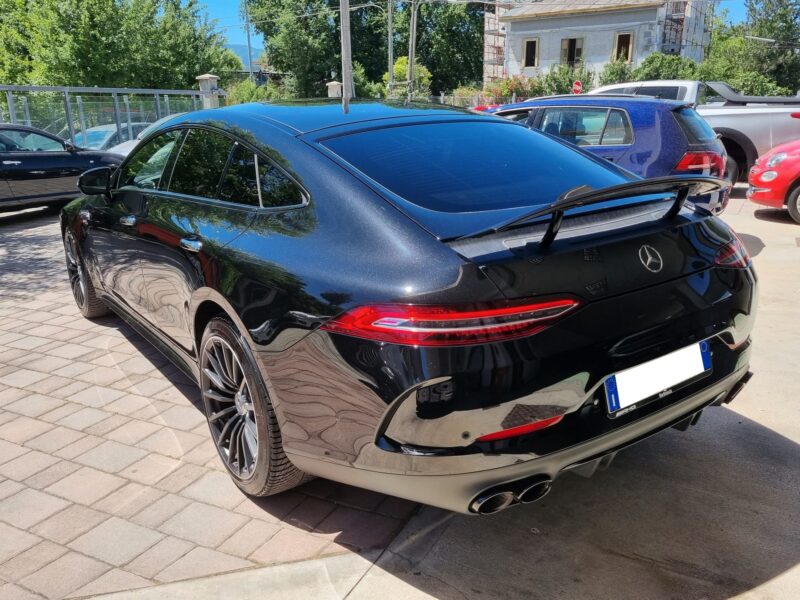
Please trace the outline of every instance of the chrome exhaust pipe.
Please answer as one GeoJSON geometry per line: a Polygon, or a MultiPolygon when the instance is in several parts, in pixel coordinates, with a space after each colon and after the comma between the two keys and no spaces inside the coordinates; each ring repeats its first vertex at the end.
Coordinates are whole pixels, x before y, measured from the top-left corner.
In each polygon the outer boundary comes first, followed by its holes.
{"type": "Polygon", "coordinates": [[[525,504],[531,503],[539,500],[549,493],[552,487],[552,479],[541,479],[529,485],[525,488],[517,495],[517,499],[520,503],[525,504]]]}
{"type": "Polygon", "coordinates": [[[514,493],[510,491],[507,490],[503,491],[493,491],[479,496],[471,503],[470,508],[471,512],[484,515],[497,513],[511,506],[516,500],[514,493]]]}

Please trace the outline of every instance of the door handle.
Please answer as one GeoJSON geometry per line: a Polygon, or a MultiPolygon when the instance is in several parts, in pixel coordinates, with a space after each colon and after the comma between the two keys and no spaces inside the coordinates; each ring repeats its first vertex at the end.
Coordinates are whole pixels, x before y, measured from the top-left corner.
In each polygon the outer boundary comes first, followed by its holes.
{"type": "Polygon", "coordinates": [[[1,162],[4,165],[20,165],[22,164],[21,161],[5,160],[1,162]]]}
{"type": "Polygon", "coordinates": [[[120,224],[127,227],[134,227],[137,222],[136,215],[125,215],[120,218],[119,221],[120,224]]]}
{"type": "Polygon", "coordinates": [[[197,253],[202,250],[203,242],[195,238],[184,238],[180,240],[180,244],[181,248],[190,252],[197,253]]]}

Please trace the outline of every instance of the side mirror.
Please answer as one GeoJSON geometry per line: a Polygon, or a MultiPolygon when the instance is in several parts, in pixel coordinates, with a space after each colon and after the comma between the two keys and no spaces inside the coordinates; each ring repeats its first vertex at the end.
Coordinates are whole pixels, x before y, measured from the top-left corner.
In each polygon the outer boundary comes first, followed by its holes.
{"type": "Polygon", "coordinates": [[[64,150],[70,153],[74,153],[77,151],[77,147],[69,140],[64,140],[64,150]]]}
{"type": "Polygon", "coordinates": [[[112,170],[111,167],[104,166],[95,168],[88,170],[81,175],[78,181],[78,186],[81,192],[86,195],[109,195],[109,190],[112,170]]]}

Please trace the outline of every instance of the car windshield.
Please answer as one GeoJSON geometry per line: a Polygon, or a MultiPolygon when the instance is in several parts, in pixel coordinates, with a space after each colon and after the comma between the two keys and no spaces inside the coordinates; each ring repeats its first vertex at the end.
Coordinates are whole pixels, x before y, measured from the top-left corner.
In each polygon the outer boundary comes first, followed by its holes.
{"type": "Polygon", "coordinates": [[[321,143],[370,178],[407,201],[430,210],[454,213],[462,213],[537,206],[553,202],[564,192],[581,184],[599,188],[619,184],[626,179],[620,172],[545,136],[521,126],[503,120],[432,123],[376,129],[329,139],[321,143]]]}
{"type": "Polygon", "coordinates": [[[94,149],[101,148],[104,144],[116,131],[114,130],[88,130],[85,132],[76,132],[76,143],[80,146],[94,149]]]}

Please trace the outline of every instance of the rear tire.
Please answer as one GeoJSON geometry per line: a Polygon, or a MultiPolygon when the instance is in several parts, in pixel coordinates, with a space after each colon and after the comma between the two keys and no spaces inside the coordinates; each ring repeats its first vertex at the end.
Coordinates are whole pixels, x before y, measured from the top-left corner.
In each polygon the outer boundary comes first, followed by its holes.
{"type": "Polygon", "coordinates": [[[82,258],[79,253],[77,242],[72,231],[67,229],[64,239],[65,256],[70,283],[74,299],[83,316],[87,318],[92,319],[103,316],[109,313],[109,308],[97,295],[91,279],[86,271],[82,258]]]}
{"type": "Polygon", "coordinates": [[[733,186],[739,181],[740,173],[740,168],[738,162],[729,155],[726,160],[725,173],[724,177],[730,181],[733,186]]]}
{"type": "Polygon", "coordinates": [[[268,496],[286,491],[305,481],[306,476],[290,462],[284,451],[279,426],[267,390],[252,353],[233,324],[226,318],[217,317],[211,320],[204,331],[199,353],[200,381],[201,392],[212,439],[223,462],[236,485],[247,494],[253,496],[268,496]]]}
{"type": "Polygon", "coordinates": [[[787,199],[787,208],[790,215],[795,222],[800,223],[800,186],[798,186],[790,193],[787,199]]]}

